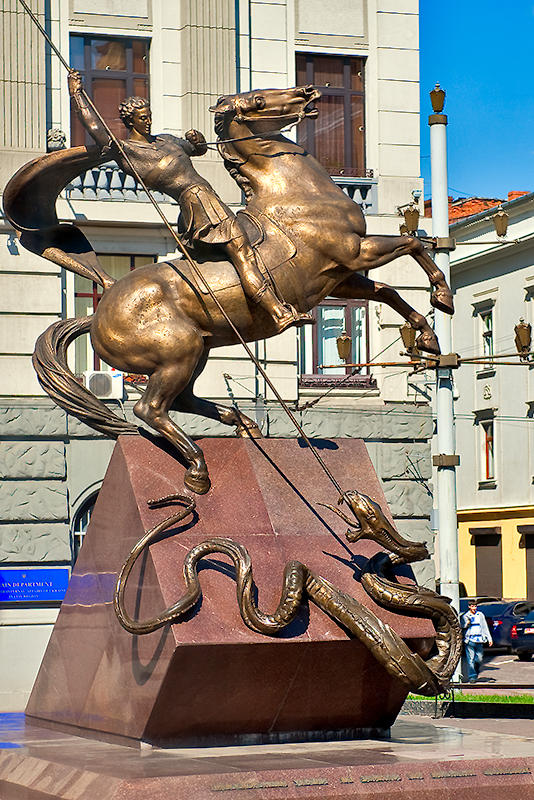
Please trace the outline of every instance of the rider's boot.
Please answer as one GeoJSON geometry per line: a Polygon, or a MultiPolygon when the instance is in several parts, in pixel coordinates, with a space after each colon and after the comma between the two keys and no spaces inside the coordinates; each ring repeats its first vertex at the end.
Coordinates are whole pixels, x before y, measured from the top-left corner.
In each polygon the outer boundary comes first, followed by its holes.
{"type": "Polygon", "coordinates": [[[279,333],[291,326],[301,327],[306,324],[314,324],[315,321],[311,314],[298,312],[291,304],[281,302],[274,293],[272,285],[268,279],[264,279],[263,285],[251,298],[253,302],[261,304],[269,313],[273,318],[276,324],[279,333]]]}
{"type": "Polygon", "coordinates": [[[245,233],[235,218],[234,222],[235,236],[226,244],[226,249],[237,270],[246,294],[254,302],[260,304],[271,315],[277,326],[278,332],[281,332],[292,325],[299,327],[305,324],[313,324],[315,321],[311,315],[306,313],[300,313],[291,305],[280,301],[274,291],[272,283],[259,268],[254,251],[245,233]]]}

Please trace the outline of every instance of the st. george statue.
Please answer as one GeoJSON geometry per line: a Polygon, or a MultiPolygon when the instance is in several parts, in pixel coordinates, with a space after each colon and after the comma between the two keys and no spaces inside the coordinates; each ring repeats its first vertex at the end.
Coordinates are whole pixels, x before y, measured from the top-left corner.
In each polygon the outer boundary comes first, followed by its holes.
{"type": "MultiPolygon", "coordinates": [[[[119,115],[129,133],[128,140],[120,142],[133,167],[149,188],[168,195],[179,203],[186,227],[185,237],[190,243],[199,241],[222,247],[236,268],[245,293],[253,302],[260,303],[273,316],[279,332],[294,324],[300,325],[315,322],[309,314],[297,312],[293,306],[283,302],[276,296],[270,279],[261,272],[257,264],[256,257],[243,226],[227,205],[221,200],[212,187],[194,168],[190,157],[204,155],[208,149],[202,132],[194,130],[186,131],[185,140],[169,134],[151,135],[152,116],[148,100],[136,96],[125,99],[119,106],[119,115]]],[[[85,99],[80,72],[69,72],[68,82],[74,110],[83,125],[97,144],[128,173],[133,174],[130,165],[112,141],[106,130],[85,99]]]]}

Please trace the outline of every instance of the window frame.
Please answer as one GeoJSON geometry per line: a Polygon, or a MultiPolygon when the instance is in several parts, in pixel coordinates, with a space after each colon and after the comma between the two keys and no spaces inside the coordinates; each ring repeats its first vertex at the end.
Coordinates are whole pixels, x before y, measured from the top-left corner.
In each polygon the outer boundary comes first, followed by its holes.
{"type": "MultiPolygon", "coordinates": [[[[78,70],[83,78],[84,87],[90,97],[94,98],[93,85],[93,80],[123,80],[126,84],[126,98],[135,95],[134,88],[134,79],[146,79],[146,94],[147,100],[150,104],[150,51],[151,39],[147,37],[127,36],[100,34],[95,32],[87,33],[71,32],[69,36],[69,49],[72,54],[72,43],[74,39],[83,39],[83,54],[84,68],[78,70]],[[125,43],[126,55],[126,70],[117,70],[106,69],[100,70],[94,69],[91,64],[91,40],[119,41],[125,43]],[[133,41],[143,41],[147,47],[147,56],[146,69],[145,73],[133,72],[133,41]]],[[[71,108],[70,127],[71,147],[73,136],[73,123],[74,115],[71,108]]],[[[90,145],[95,144],[86,130],[84,145],[90,145]]]]}
{"type": "Polygon", "coordinates": [[[481,444],[481,482],[495,482],[496,478],[495,461],[495,430],[494,419],[491,418],[480,421],[482,439],[481,444]]]}
{"type": "MultiPolygon", "coordinates": [[[[324,374],[319,372],[319,335],[318,331],[319,309],[325,307],[344,307],[344,328],[348,335],[353,339],[352,322],[352,309],[359,307],[365,309],[365,360],[369,363],[369,305],[367,300],[327,298],[320,303],[311,313],[316,322],[311,331],[312,337],[312,373],[301,373],[299,379],[299,386],[303,388],[326,387],[335,387],[340,385],[344,388],[376,388],[376,381],[366,367],[366,372],[352,375],[353,367],[345,367],[345,374],[324,374]]],[[[301,352],[300,363],[302,363],[305,340],[301,337],[301,352]]]]}
{"type": "Polygon", "coordinates": [[[75,564],[83,544],[84,540],[98,496],[100,490],[98,490],[85,499],[85,500],[75,513],[72,520],[70,532],[71,558],[71,568],[75,564]]]}
{"type": "MultiPolygon", "coordinates": [[[[76,298],[92,298],[93,304],[92,313],[96,311],[99,302],[103,295],[104,290],[100,285],[93,281],[92,284],[92,291],[88,292],[82,292],[76,291],[76,284],[74,281],[74,304],[76,307],[76,298]]],[[[139,253],[102,253],[96,253],[97,258],[103,256],[125,257],[130,259],[130,272],[136,268],[135,261],[136,258],[147,258],[146,264],[153,263],[157,263],[157,255],[153,253],[149,254],[139,253]],[[151,263],[149,258],[153,258],[151,263]]],[[[101,369],[101,360],[93,349],[93,370],[97,371],[101,369]]]]}
{"type": "Polygon", "coordinates": [[[494,355],[494,306],[490,306],[480,310],[479,315],[481,331],[482,349],[482,353],[484,357],[490,357],[494,355]],[[488,319],[489,321],[489,327],[485,324],[488,319]]]}
{"type": "MultiPolygon", "coordinates": [[[[298,58],[303,56],[306,60],[306,85],[312,85],[319,89],[322,96],[344,97],[344,166],[340,169],[335,170],[325,167],[331,176],[348,177],[367,177],[366,160],[366,117],[365,84],[366,56],[359,56],[337,55],[329,53],[306,52],[300,51],[295,53],[296,61],[296,69],[298,74],[298,58]],[[335,87],[316,84],[315,77],[314,58],[318,56],[322,58],[343,59],[343,87],[335,87]],[[361,98],[362,106],[363,150],[361,165],[353,165],[352,160],[352,148],[353,142],[351,120],[351,99],[355,96],[361,98]],[[359,61],[363,90],[352,89],[350,85],[351,77],[351,62],[359,61]]],[[[316,118],[305,118],[297,129],[297,142],[302,144],[302,133],[306,131],[307,151],[316,158],[315,141],[315,132],[316,118]]]]}

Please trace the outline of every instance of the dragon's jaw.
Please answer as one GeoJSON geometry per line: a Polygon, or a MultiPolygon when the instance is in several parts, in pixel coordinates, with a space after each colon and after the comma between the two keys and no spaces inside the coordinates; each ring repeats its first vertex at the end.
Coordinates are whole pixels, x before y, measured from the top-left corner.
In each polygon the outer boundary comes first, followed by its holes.
{"type": "Polygon", "coordinates": [[[379,504],[367,496],[355,491],[347,491],[340,499],[339,503],[346,501],[356,519],[357,528],[353,520],[340,510],[332,506],[327,506],[345,520],[350,526],[346,533],[347,540],[351,543],[366,539],[376,542],[399,558],[398,560],[407,562],[423,560],[430,556],[424,543],[409,541],[402,536],[385,516],[379,504]]]}

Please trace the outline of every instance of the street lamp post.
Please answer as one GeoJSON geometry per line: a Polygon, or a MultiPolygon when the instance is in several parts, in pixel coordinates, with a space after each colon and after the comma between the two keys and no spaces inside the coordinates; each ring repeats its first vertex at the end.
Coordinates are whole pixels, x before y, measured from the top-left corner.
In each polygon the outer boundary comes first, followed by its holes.
{"type": "MultiPolygon", "coordinates": [[[[456,467],[459,459],[455,454],[455,442],[452,369],[440,367],[437,369],[436,402],[437,434],[438,455],[433,458],[437,468],[438,517],[440,573],[440,592],[452,599],[452,605],[459,611],[459,576],[456,497],[456,467]]],[[[429,116],[431,154],[432,215],[433,234],[438,244],[435,254],[435,264],[443,273],[450,286],[450,262],[449,253],[452,244],[449,237],[448,183],[447,178],[447,143],[446,136],[447,116],[442,113],[446,94],[438,85],[430,94],[434,113],[429,116]]],[[[451,316],[436,310],[435,315],[435,328],[443,353],[452,353],[451,316]]]]}

